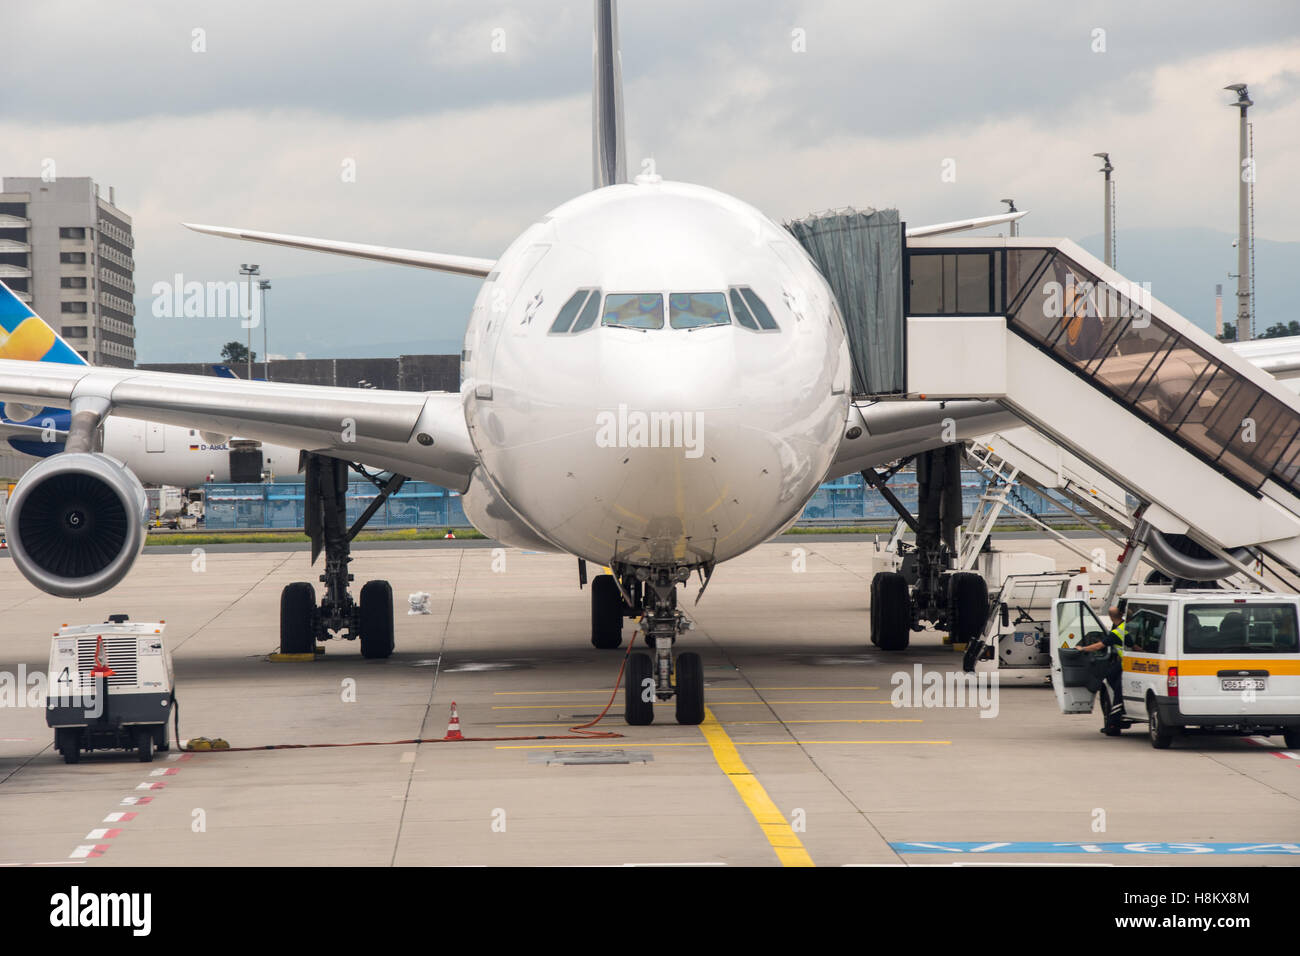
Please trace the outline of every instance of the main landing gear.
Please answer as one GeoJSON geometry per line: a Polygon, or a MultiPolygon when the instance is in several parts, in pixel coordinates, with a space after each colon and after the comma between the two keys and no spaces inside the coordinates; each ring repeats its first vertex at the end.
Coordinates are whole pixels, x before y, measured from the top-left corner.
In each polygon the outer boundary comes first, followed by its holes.
{"type": "MultiPolygon", "coordinates": [[[[678,636],[694,626],[677,607],[677,587],[687,581],[693,569],[686,567],[614,567],[615,574],[602,574],[593,578],[591,592],[593,646],[604,649],[618,648],[621,643],[623,618],[640,616],[640,633],[652,653],[633,651],[629,655],[624,677],[626,721],[629,725],[642,726],[653,723],[655,701],[675,700],[675,714],[678,724],[699,725],[704,719],[704,685],[702,659],[698,653],[686,652],[674,656],[673,647],[678,636]]],[[[701,569],[706,582],[712,568],[701,569]]]]}
{"type": "Polygon", "coordinates": [[[380,493],[349,529],[347,524],[346,503],[349,463],[340,460],[304,452],[305,487],[305,530],[312,542],[312,564],[324,549],[325,565],[320,580],[325,586],[318,606],[314,586],[308,582],[295,582],[282,589],[280,612],[280,650],[287,654],[313,653],[316,642],[336,637],[359,639],[362,656],[371,659],[389,658],[394,649],[394,619],[392,586],[385,580],[371,580],[362,587],[359,602],[353,599],[348,588],[354,577],[348,570],[351,541],[369,519],[406,480],[397,474],[383,480],[354,465],[350,466],[375,484],[380,493]]]}
{"type": "Polygon", "coordinates": [[[914,546],[900,540],[896,544],[902,560],[899,570],[878,572],[872,579],[870,589],[870,637],[872,644],[887,652],[907,649],[912,631],[922,631],[924,621],[948,632],[955,642],[969,644],[980,639],[989,620],[988,585],[979,573],[952,570],[957,558],[956,530],[962,525],[961,468],[961,445],[951,445],[916,455],[918,505],[915,519],[885,485],[886,477],[873,471],[863,472],[867,481],[878,489],[916,536],[914,546]]]}

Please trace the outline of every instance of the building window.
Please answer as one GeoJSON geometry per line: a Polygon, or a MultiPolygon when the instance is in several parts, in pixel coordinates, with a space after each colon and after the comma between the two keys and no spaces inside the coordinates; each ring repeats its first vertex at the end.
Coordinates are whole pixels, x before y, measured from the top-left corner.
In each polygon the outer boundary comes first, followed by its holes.
{"type": "Polygon", "coordinates": [[[67,277],[61,277],[61,287],[72,289],[83,289],[87,288],[87,279],[83,276],[71,276],[67,277]]]}
{"type": "Polygon", "coordinates": [[[59,230],[59,237],[63,239],[85,239],[85,227],[61,227],[59,230]]]}
{"type": "Polygon", "coordinates": [[[87,338],[87,328],[84,326],[78,326],[70,327],[66,326],[62,328],[62,335],[66,338],[71,338],[82,339],[87,338]]]}
{"type": "Polygon", "coordinates": [[[87,313],[87,303],[83,302],[61,302],[61,312],[66,313],[87,313]]]}
{"type": "Polygon", "coordinates": [[[81,252],[60,252],[60,262],[70,264],[85,264],[86,260],[86,254],[81,252]]]}

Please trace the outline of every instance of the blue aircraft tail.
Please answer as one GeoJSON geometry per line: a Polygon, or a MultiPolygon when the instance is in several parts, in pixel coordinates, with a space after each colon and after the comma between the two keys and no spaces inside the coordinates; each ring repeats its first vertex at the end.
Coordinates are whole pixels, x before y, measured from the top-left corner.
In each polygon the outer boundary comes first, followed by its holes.
{"type": "Polygon", "coordinates": [[[67,344],[60,335],[0,281],[0,359],[51,362],[60,364],[87,365],[88,361],[67,344]]]}

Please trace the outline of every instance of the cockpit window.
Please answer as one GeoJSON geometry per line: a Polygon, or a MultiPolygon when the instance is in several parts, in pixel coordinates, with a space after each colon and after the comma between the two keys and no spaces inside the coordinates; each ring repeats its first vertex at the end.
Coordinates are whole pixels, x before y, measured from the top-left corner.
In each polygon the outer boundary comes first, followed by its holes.
{"type": "Polygon", "coordinates": [[[732,288],[729,293],[733,310],[736,316],[737,322],[744,327],[757,331],[759,326],[743,300],[738,289],[732,288]]]}
{"type": "Polygon", "coordinates": [[[602,325],[645,330],[663,328],[664,322],[663,296],[658,293],[634,293],[606,295],[602,321],[602,325]]]}
{"type": "Polygon", "coordinates": [[[549,331],[553,334],[567,333],[579,311],[586,302],[592,290],[582,289],[574,293],[572,297],[562,306],[554,322],[549,331]]]}
{"type": "Polygon", "coordinates": [[[571,329],[572,333],[579,333],[592,327],[598,315],[601,299],[600,289],[591,290],[590,296],[571,329]]]}
{"type": "Polygon", "coordinates": [[[740,291],[761,329],[766,330],[777,330],[778,326],[773,316],[764,303],[750,287],[741,287],[740,291]]]}
{"type": "Polygon", "coordinates": [[[707,293],[671,293],[669,297],[670,326],[674,329],[689,329],[730,324],[730,317],[727,307],[726,296],[720,292],[707,293]]]}
{"type": "Polygon", "coordinates": [[[729,292],[732,308],[740,325],[755,331],[774,331],[779,329],[775,319],[765,304],[750,287],[732,287],[729,292]]]}

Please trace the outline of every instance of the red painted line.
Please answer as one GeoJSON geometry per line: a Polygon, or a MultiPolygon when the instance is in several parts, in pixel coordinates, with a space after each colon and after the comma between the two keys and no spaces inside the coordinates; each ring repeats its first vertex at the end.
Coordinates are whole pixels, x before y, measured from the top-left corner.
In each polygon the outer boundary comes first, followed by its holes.
{"type": "Polygon", "coordinates": [[[152,770],[150,776],[154,777],[174,775],[178,773],[178,768],[173,767],[169,768],[152,770]]]}
{"type": "Polygon", "coordinates": [[[148,782],[142,782],[137,786],[136,790],[159,790],[164,788],[165,784],[161,782],[156,782],[152,783],[148,782]]]}
{"type": "Polygon", "coordinates": [[[148,804],[152,801],[152,797],[147,797],[125,796],[121,802],[121,805],[129,805],[140,806],[148,804]]]}

